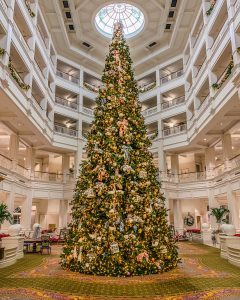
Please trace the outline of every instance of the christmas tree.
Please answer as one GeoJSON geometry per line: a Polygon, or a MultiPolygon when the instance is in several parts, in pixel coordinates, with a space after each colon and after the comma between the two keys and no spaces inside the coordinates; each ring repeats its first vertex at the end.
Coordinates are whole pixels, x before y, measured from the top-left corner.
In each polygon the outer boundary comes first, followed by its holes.
{"type": "Polygon", "coordinates": [[[81,166],[80,175],[77,182],[72,207],[72,220],[61,257],[61,265],[66,268],[80,273],[113,276],[125,276],[160,273],[176,267],[178,260],[177,248],[172,238],[166,218],[168,212],[164,206],[164,198],[160,190],[160,184],[157,179],[158,172],[153,163],[153,158],[148,149],[151,143],[147,136],[138,96],[138,88],[134,76],[128,46],[123,36],[121,23],[116,23],[102,78],[103,84],[96,101],[95,117],[88,138],[87,147],[88,158],[81,166]]]}

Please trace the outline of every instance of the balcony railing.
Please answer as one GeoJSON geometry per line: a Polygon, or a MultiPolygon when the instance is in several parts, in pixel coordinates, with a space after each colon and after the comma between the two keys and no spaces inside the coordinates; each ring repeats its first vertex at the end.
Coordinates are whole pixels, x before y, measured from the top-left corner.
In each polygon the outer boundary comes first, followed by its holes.
{"type": "Polygon", "coordinates": [[[144,93],[149,91],[155,88],[156,86],[156,81],[149,83],[140,87],[139,88],[139,93],[144,93]]]}
{"type": "Polygon", "coordinates": [[[169,74],[169,75],[162,77],[161,78],[161,84],[163,84],[175,79],[181,77],[183,74],[183,69],[181,69],[177,71],[169,74]]]}
{"type": "Polygon", "coordinates": [[[210,4],[211,2],[211,4],[209,8],[206,12],[206,15],[209,16],[210,16],[213,10],[217,0],[211,0],[210,4]]]}
{"type": "Polygon", "coordinates": [[[187,127],[185,122],[184,124],[183,124],[169,128],[167,128],[163,130],[163,134],[164,136],[168,136],[180,133],[186,131],[187,127]]]}
{"type": "Polygon", "coordinates": [[[90,108],[83,107],[82,110],[82,112],[90,116],[94,116],[94,110],[92,109],[88,109],[90,108]]]}
{"type": "Polygon", "coordinates": [[[216,83],[215,82],[212,86],[213,89],[219,89],[227,79],[228,79],[232,72],[232,70],[234,66],[233,59],[231,59],[228,65],[221,75],[219,77],[216,83]]]}
{"type": "Polygon", "coordinates": [[[25,4],[27,8],[29,14],[32,18],[35,17],[35,14],[32,10],[29,2],[27,1],[29,0],[25,0],[25,4]]]}
{"type": "Polygon", "coordinates": [[[74,110],[77,110],[78,106],[79,105],[75,102],[70,101],[66,99],[56,96],[55,98],[55,102],[60,105],[70,108],[74,110]]]}
{"type": "Polygon", "coordinates": [[[21,73],[17,71],[15,67],[13,65],[11,58],[9,58],[9,60],[8,67],[13,78],[17,83],[21,89],[25,90],[26,91],[30,89],[30,85],[29,85],[25,83],[20,75],[21,73]]]}
{"type": "Polygon", "coordinates": [[[86,82],[83,83],[83,84],[85,88],[86,88],[90,91],[96,93],[100,92],[99,91],[100,86],[96,86],[90,83],[86,82]]]}
{"type": "Polygon", "coordinates": [[[0,166],[6,169],[11,169],[12,167],[12,159],[11,159],[6,156],[2,154],[0,154],[0,166]]]}
{"type": "Polygon", "coordinates": [[[206,172],[191,172],[180,174],[174,174],[170,171],[168,172],[159,172],[159,175],[160,181],[171,182],[177,183],[188,182],[205,181],[206,179],[206,172]]]}
{"type": "Polygon", "coordinates": [[[147,135],[150,140],[155,140],[153,139],[157,138],[158,134],[158,131],[157,130],[154,130],[147,132],[147,135]]]}
{"type": "Polygon", "coordinates": [[[207,108],[208,104],[208,100],[210,96],[210,94],[206,95],[208,96],[204,96],[198,97],[201,99],[201,103],[199,107],[198,108],[198,115],[202,114],[205,109],[207,108]]]}
{"type": "Polygon", "coordinates": [[[203,23],[200,29],[195,37],[194,43],[193,44],[193,48],[194,48],[199,38],[203,31],[204,25],[203,23]]]}
{"type": "Polygon", "coordinates": [[[150,116],[156,113],[157,111],[157,106],[150,108],[143,111],[142,110],[142,114],[145,118],[146,117],[150,116]]]}
{"type": "Polygon", "coordinates": [[[173,99],[169,101],[163,102],[162,105],[162,110],[167,109],[171,107],[173,107],[180,104],[184,103],[185,99],[185,96],[180,96],[182,97],[178,97],[173,99]]]}
{"type": "Polygon", "coordinates": [[[54,124],[54,128],[55,132],[60,133],[66,135],[77,137],[77,130],[65,127],[60,125],[54,124]]]}
{"type": "Polygon", "coordinates": [[[45,37],[43,32],[41,28],[38,26],[37,27],[38,31],[42,41],[44,44],[44,46],[47,50],[48,46],[47,41],[48,37],[45,37]]]}
{"type": "Polygon", "coordinates": [[[79,84],[79,78],[73,76],[67,73],[63,72],[59,70],[56,71],[57,76],[69,81],[75,83],[75,84],[79,84]]]}
{"type": "Polygon", "coordinates": [[[34,171],[34,180],[45,181],[59,182],[63,182],[63,174],[61,173],[48,172],[34,171]]]}
{"type": "Polygon", "coordinates": [[[18,174],[22,175],[23,177],[30,178],[30,170],[25,168],[25,167],[22,166],[18,164],[17,166],[16,164],[16,168],[15,172],[18,174]]]}

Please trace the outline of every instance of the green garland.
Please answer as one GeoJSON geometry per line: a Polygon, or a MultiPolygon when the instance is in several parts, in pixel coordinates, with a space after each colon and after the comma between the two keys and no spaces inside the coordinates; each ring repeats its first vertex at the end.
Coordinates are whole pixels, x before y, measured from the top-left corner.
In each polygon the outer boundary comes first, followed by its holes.
{"type": "Polygon", "coordinates": [[[231,75],[233,67],[234,67],[233,59],[232,58],[228,66],[227,67],[226,71],[224,76],[219,83],[215,82],[217,83],[212,84],[212,88],[215,89],[219,89],[228,78],[231,75]]]}
{"type": "Polygon", "coordinates": [[[12,62],[10,58],[9,60],[8,67],[12,76],[17,83],[20,87],[21,88],[26,91],[29,90],[30,86],[30,85],[25,84],[22,79],[17,72],[12,64],[12,62]]]}
{"type": "Polygon", "coordinates": [[[156,82],[154,82],[149,85],[150,86],[144,87],[139,87],[139,93],[144,93],[155,88],[156,86],[156,82]]]}
{"type": "Polygon", "coordinates": [[[0,56],[3,56],[5,53],[5,49],[1,48],[0,49],[0,56]]]}
{"type": "Polygon", "coordinates": [[[35,14],[31,9],[29,2],[26,0],[25,0],[25,4],[28,10],[29,14],[32,18],[35,17],[35,14]]]}
{"type": "Polygon", "coordinates": [[[206,11],[206,15],[208,16],[211,15],[212,12],[216,3],[216,1],[214,1],[211,5],[209,9],[206,11]]]}
{"type": "Polygon", "coordinates": [[[84,87],[85,87],[89,90],[95,93],[98,93],[99,89],[98,88],[91,85],[85,82],[83,83],[84,87]]]}

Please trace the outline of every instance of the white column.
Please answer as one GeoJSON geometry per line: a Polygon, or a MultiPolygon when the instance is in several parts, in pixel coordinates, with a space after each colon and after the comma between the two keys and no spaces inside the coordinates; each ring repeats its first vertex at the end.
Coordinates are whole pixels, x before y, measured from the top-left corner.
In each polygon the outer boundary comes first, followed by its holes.
{"type": "Polygon", "coordinates": [[[179,173],[179,161],[178,156],[177,154],[173,154],[171,157],[171,170],[174,175],[178,175],[179,173]]]}
{"type": "Polygon", "coordinates": [[[182,211],[182,206],[181,199],[174,199],[173,202],[173,208],[174,222],[174,226],[175,228],[178,232],[182,232],[184,227],[182,211]]]}
{"type": "Polygon", "coordinates": [[[205,158],[206,168],[206,172],[207,178],[210,178],[214,176],[214,169],[216,165],[215,156],[215,151],[214,147],[210,147],[206,149],[205,150],[205,158]]]}
{"type": "Polygon", "coordinates": [[[63,177],[63,181],[65,184],[67,180],[67,176],[69,173],[69,169],[70,159],[69,155],[65,154],[63,154],[62,157],[62,169],[63,177]]]}
{"type": "Polygon", "coordinates": [[[59,215],[59,229],[63,229],[61,228],[67,227],[67,221],[68,205],[68,201],[66,200],[60,200],[59,215]]]}
{"type": "MultiPolygon", "coordinates": [[[[214,208],[219,207],[219,203],[217,201],[214,195],[214,190],[209,188],[208,191],[209,210],[209,213],[211,213],[211,208],[214,208]]],[[[211,229],[217,229],[217,225],[215,217],[210,215],[210,225],[211,229]]]]}
{"type": "Polygon", "coordinates": [[[239,205],[238,200],[235,193],[232,191],[231,184],[228,184],[227,189],[227,198],[228,208],[230,211],[230,223],[234,225],[236,228],[237,230],[239,227],[239,205]]]}
{"type": "Polygon", "coordinates": [[[27,195],[23,202],[21,216],[21,224],[23,229],[26,230],[31,230],[31,222],[32,204],[32,192],[33,191],[29,190],[27,195]]]}
{"type": "Polygon", "coordinates": [[[33,175],[35,163],[35,149],[34,149],[31,147],[27,147],[26,152],[26,157],[25,166],[31,173],[31,175],[33,175]]]}
{"type": "Polygon", "coordinates": [[[158,153],[158,164],[159,172],[164,173],[165,173],[166,169],[166,155],[163,149],[163,141],[162,138],[159,142],[158,153]]]}
{"type": "MultiPolygon", "coordinates": [[[[15,192],[14,193],[15,189],[15,185],[16,184],[12,183],[11,188],[11,192],[7,194],[8,193],[5,193],[5,197],[4,201],[7,205],[8,211],[12,214],[14,210],[14,206],[15,192]]],[[[3,229],[7,229],[10,225],[10,223],[6,221],[2,224],[1,228],[3,229]]]]}
{"type": "Polygon", "coordinates": [[[223,155],[223,157],[225,165],[225,169],[227,170],[231,169],[231,164],[230,159],[232,155],[232,143],[231,134],[227,133],[222,136],[223,155]]]}
{"type": "Polygon", "coordinates": [[[10,135],[9,150],[9,155],[13,162],[13,168],[14,170],[18,162],[19,143],[19,138],[16,134],[12,134],[10,135]]]}

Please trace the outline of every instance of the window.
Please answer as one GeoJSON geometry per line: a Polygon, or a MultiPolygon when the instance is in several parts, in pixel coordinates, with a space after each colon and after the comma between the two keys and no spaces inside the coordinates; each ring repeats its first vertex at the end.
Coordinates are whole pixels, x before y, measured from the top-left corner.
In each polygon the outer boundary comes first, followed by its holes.
{"type": "Polygon", "coordinates": [[[69,30],[73,31],[74,30],[74,26],[75,25],[72,24],[68,25],[69,29],[69,30]]]}
{"type": "Polygon", "coordinates": [[[166,29],[171,29],[171,24],[166,24],[165,30],[166,29]]]}
{"type": "Polygon", "coordinates": [[[71,13],[72,12],[69,11],[65,12],[66,18],[71,19],[71,13]]]}
{"type": "Polygon", "coordinates": [[[105,6],[101,9],[97,14],[95,18],[96,29],[97,28],[99,32],[108,37],[112,36],[114,25],[115,23],[120,22],[123,24],[123,29],[125,37],[131,37],[139,33],[143,29],[144,25],[144,16],[142,12],[136,7],[129,4],[123,3],[116,3],[105,6]]]}
{"type": "Polygon", "coordinates": [[[168,17],[171,18],[173,18],[174,14],[174,11],[169,11],[168,17]]]}
{"type": "Polygon", "coordinates": [[[68,1],[63,1],[63,7],[65,8],[69,8],[69,4],[68,1]]]}

